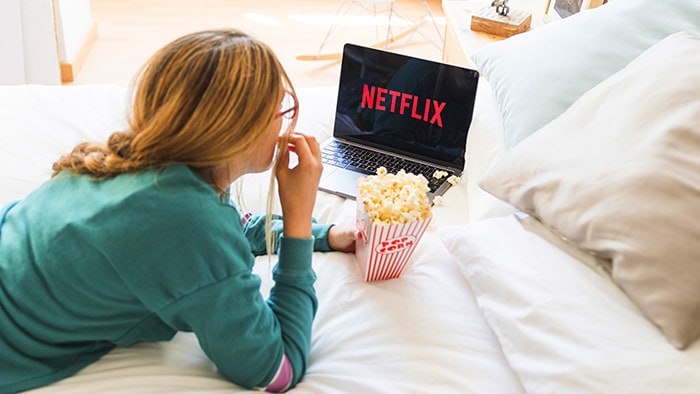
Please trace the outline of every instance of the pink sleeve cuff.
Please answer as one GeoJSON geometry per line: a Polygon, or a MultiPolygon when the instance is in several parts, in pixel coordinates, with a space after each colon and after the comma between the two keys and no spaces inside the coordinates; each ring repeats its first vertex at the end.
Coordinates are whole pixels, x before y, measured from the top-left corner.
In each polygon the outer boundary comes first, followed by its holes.
{"type": "Polygon", "coordinates": [[[245,226],[247,222],[253,215],[253,213],[251,212],[244,213],[246,214],[241,215],[241,222],[243,226],[245,226]]]}
{"type": "Polygon", "coordinates": [[[272,381],[265,389],[265,391],[270,392],[276,393],[283,392],[287,390],[291,384],[293,376],[292,366],[285,353],[279,368],[275,376],[272,381]]]}

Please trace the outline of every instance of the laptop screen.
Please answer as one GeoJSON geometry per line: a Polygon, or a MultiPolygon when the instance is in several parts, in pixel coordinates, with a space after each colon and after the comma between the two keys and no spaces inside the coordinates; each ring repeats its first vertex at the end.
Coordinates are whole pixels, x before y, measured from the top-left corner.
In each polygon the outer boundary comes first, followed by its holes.
{"type": "Polygon", "coordinates": [[[336,138],[382,149],[451,167],[464,168],[467,135],[472,119],[479,75],[477,71],[446,64],[351,44],[345,44],[342,60],[334,132],[336,138]]]}

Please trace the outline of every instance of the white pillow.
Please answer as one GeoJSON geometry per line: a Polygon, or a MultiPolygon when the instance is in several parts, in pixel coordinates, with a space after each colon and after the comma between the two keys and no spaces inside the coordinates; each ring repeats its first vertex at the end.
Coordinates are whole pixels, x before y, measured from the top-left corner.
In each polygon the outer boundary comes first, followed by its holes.
{"type": "Polygon", "coordinates": [[[700,189],[700,39],[679,32],[659,42],[617,73],[585,94],[562,115],[510,151],[481,181],[484,190],[541,220],[570,241],[612,262],[612,278],[678,348],[684,348],[700,337],[700,189]]]}
{"type": "Polygon", "coordinates": [[[681,31],[686,31],[700,36],[700,0],[615,0],[600,6],[489,45],[474,53],[471,58],[493,86],[504,120],[505,140],[510,148],[559,115],[586,91],[621,69],[643,51],[670,34],[681,31]]]}
{"type": "Polygon", "coordinates": [[[535,227],[535,232],[527,231],[513,216],[490,219],[464,226],[442,227],[441,238],[469,281],[483,315],[497,336],[507,360],[528,393],[548,394],[575,393],[620,393],[651,394],[664,393],[685,394],[697,393],[700,380],[700,341],[684,351],[675,350],[604,272],[591,270],[580,258],[595,266],[594,258],[571,249],[566,252],[541,237],[542,229],[535,227]]]}
{"type": "Polygon", "coordinates": [[[70,152],[78,143],[86,141],[104,141],[114,131],[123,130],[126,126],[126,110],[128,103],[127,88],[114,85],[76,85],[68,86],[18,85],[0,87],[0,186],[0,209],[9,203],[22,198],[50,178],[52,165],[61,155],[70,152]]]}

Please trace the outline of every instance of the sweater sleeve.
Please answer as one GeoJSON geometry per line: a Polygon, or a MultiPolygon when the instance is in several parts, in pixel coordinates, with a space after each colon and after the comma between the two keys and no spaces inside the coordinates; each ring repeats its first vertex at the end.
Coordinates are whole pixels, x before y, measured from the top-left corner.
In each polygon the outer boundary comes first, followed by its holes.
{"type": "Polygon", "coordinates": [[[274,286],[271,290],[269,299],[264,301],[260,292],[260,279],[249,271],[239,272],[225,279],[198,289],[181,297],[158,313],[160,318],[180,331],[194,331],[201,347],[223,374],[236,383],[249,388],[263,388],[272,382],[286,354],[293,372],[290,388],[296,385],[303,376],[307,367],[312,324],[317,308],[317,300],[313,286],[316,277],[311,267],[313,239],[282,238],[280,239],[279,260],[273,271],[274,286]]]}
{"type": "Polygon", "coordinates": [[[271,290],[267,303],[274,312],[282,329],[282,337],[285,344],[285,352],[291,363],[293,371],[291,388],[299,381],[306,371],[311,338],[311,326],[317,310],[318,305],[313,285],[316,279],[316,275],[310,267],[313,239],[299,239],[282,237],[279,250],[280,260],[273,273],[275,284],[271,290]],[[293,259],[282,258],[288,256],[297,256],[293,259]]]}
{"type": "Polygon", "coordinates": [[[143,240],[134,233],[129,247],[119,248],[121,252],[129,254],[122,260],[127,261],[136,251],[151,264],[127,264],[119,270],[129,270],[122,273],[141,300],[164,324],[176,330],[195,333],[202,349],[224,375],[232,381],[247,388],[264,388],[273,381],[286,354],[293,372],[291,388],[303,377],[307,366],[312,323],[317,309],[317,300],[314,288],[316,276],[312,268],[313,238],[307,239],[280,237],[276,263],[273,273],[274,284],[266,301],[260,291],[261,279],[252,272],[255,261],[249,241],[240,222],[240,213],[233,207],[205,197],[198,200],[194,196],[172,193],[183,202],[169,208],[163,204],[154,205],[150,212],[151,222],[167,222],[168,226],[158,225],[159,233],[149,228],[138,229],[145,235],[153,235],[149,240],[143,240]],[[152,247],[165,244],[169,247],[152,247]]]}
{"type": "MultiPolygon", "coordinates": [[[[257,256],[266,254],[265,220],[267,215],[261,214],[245,213],[241,218],[245,234],[251,246],[251,251],[257,256]]],[[[314,238],[313,251],[326,252],[333,250],[328,246],[328,231],[335,224],[320,224],[313,218],[312,230],[312,234],[314,238]]],[[[277,251],[279,244],[279,239],[282,233],[283,227],[283,219],[281,215],[272,214],[271,233],[274,240],[272,250],[277,251]]]]}

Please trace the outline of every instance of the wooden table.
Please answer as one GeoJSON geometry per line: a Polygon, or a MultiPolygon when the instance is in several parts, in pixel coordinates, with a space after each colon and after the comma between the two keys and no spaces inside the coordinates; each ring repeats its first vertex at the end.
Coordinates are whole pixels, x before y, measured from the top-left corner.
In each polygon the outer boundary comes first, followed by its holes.
{"type": "MultiPolygon", "coordinates": [[[[506,38],[498,36],[470,30],[472,13],[491,5],[491,0],[442,0],[442,6],[446,21],[446,27],[442,58],[443,62],[474,68],[474,64],[470,61],[469,56],[482,47],[491,43],[506,38]]],[[[511,8],[532,13],[531,29],[543,24],[547,0],[515,0],[508,3],[511,8]]]]}

